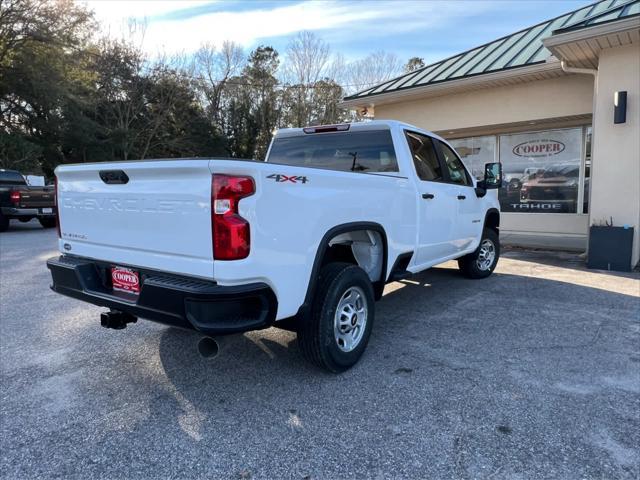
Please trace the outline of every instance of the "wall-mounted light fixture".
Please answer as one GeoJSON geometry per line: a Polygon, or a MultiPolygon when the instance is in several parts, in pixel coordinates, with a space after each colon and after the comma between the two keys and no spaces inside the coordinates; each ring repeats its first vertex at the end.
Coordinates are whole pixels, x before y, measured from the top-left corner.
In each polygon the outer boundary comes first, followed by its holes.
{"type": "Polygon", "coordinates": [[[614,124],[626,123],[627,91],[617,91],[614,95],[614,124]]]}

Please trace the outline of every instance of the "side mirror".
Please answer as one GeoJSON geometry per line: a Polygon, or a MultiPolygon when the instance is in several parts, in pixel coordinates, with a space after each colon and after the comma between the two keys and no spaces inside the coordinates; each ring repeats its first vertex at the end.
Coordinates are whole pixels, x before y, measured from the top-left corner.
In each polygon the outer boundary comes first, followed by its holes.
{"type": "Polygon", "coordinates": [[[494,163],[489,163],[485,164],[484,179],[478,182],[475,189],[476,193],[479,198],[484,197],[488,189],[497,189],[502,187],[502,165],[498,162],[494,163]]]}
{"type": "Polygon", "coordinates": [[[487,190],[492,189],[499,189],[502,185],[502,165],[498,162],[493,163],[489,163],[485,164],[485,168],[484,179],[481,183],[483,188],[487,190]]]}

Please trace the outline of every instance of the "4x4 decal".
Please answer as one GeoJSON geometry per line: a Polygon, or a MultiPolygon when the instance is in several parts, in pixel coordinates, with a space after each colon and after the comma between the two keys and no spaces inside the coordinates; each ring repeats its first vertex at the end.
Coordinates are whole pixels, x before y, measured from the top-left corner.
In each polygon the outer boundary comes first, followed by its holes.
{"type": "Polygon", "coordinates": [[[305,176],[299,176],[291,175],[291,176],[280,174],[272,174],[266,177],[266,178],[275,180],[277,182],[283,182],[302,183],[304,184],[308,182],[308,178],[305,176]]]}

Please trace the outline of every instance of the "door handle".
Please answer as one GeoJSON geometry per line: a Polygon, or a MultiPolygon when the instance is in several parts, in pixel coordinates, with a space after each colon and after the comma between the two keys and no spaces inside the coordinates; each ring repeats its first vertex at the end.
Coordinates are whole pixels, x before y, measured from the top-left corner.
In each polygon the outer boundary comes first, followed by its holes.
{"type": "Polygon", "coordinates": [[[466,196],[465,195],[459,195],[456,197],[460,200],[462,200],[466,199],[466,196]]]}
{"type": "Polygon", "coordinates": [[[434,194],[428,193],[424,193],[423,195],[422,193],[422,198],[425,199],[432,199],[436,196],[434,194]]]}

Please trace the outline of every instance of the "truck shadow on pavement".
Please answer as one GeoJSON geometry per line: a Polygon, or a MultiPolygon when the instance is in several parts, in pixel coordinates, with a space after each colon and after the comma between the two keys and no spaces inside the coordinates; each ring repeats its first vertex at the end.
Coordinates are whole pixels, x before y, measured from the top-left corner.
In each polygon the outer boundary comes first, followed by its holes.
{"type": "Polygon", "coordinates": [[[341,474],[337,466],[313,466],[313,449],[338,452],[338,459],[361,455],[361,464],[376,465],[379,455],[409,457],[414,462],[396,464],[395,476],[416,475],[411,466],[446,465],[441,474],[461,477],[478,468],[517,472],[524,464],[541,466],[540,473],[626,476],[640,471],[639,461],[633,446],[640,444],[640,420],[633,414],[640,389],[638,342],[640,338],[638,297],[559,281],[497,273],[483,281],[465,280],[455,269],[437,268],[389,286],[383,301],[378,302],[375,324],[368,348],[359,365],[341,375],[328,375],[305,363],[296,345],[296,335],[276,328],[234,337],[216,360],[201,359],[195,350],[199,334],[167,328],[160,338],[160,358],[166,375],[200,421],[198,435],[232,443],[239,449],[249,444],[263,451],[289,449],[306,452],[307,461],[298,473],[329,477],[341,474]],[[267,445],[259,445],[251,432],[267,430],[267,445]],[[356,445],[379,445],[363,456],[356,445]],[[509,457],[495,453],[507,448],[509,457]]]}
{"type": "MultiPolygon", "coordinates": [[[[383,299],[376,304],[376,319],[368,349],[356,370],[368,369],[379,362],[378,354],[383,350],[382,359],[408,357],[415,348],[424,354],[429,349],[455,349],[460,356],[465,354],[459,350],[461,342],[473,342],[466,354],[475,350],[481,354],[483,342],[490,342],[497,353],[508,351],[587,346],[582,340],[596,341],[604,339],[589,337],[589,332],[594,334],[611,324],[621,325],[627,321],[633,322],[639,305],[638,297],[552,280],[496,273],[488,279],[477,281],[464,279],[454,268],[434,268],[388,287],[383,299]],[[393,350],[383,345],[406,345],[393,350]],[[450,339],[449,334],[460,334],[450,339]],[[590,325],[592,330],[584,329],[590,325]]],[[[323,377],[323,372],[305,363],[298,349],[295,333],[274,328],[227,337],[222,353],[215,359],[201,359],[197,353],[197,341],[203,336],[199,333],[170,328],[163,333],[160,344],[160,355],[166,371],[179,373],[194,369],[204,376],[214,378],[230,373],[238,382],[238,373],[248,366],[247,372],[258,377],[275,368],[293,372],[299,371],[323,377]]]]}
{"type": "MultiPolygon", "coordinates": [[[[45,301],[58,320],[27,311],[23,319],[4,319],[5,342],[3,379],[7,393],[4,400],[2,472],[21,471],[14,478],[34,477],[42,473],[73,478],[314,478],[637,478],[639,472],[640,419],[637,414],[640,395],[640,329],[637,281],[605,276],[589,277],[594,288],[579,284],[584,273],[561,272],[564,282],[541,277],[560,274],[541,270],[533,276],[527,264],[507,259],[493,276],[480,282],[464,279],[455,268],[437,268],[388,286],[384,299],[377,303],[375,324],[367,351],[358,366],[340,375],[327,374],[306,363],[298,350],[295,334],[274,328],[231,338],[221,355],[212,361],[201,358],[195,349],[199,334],[142,321],[119,332],[102,329],[95,320],[100,309],[47,293],[45,301]],[[17,322],[26,322],[36,337],[21,335],[17,322]]],[[[48,281],[48,271],[41,271],[37,281],[48,281]]]]}

